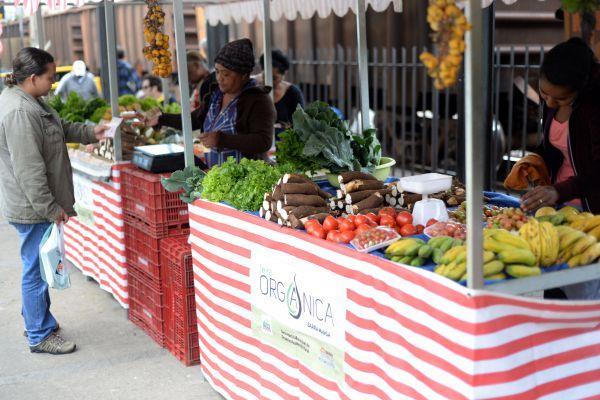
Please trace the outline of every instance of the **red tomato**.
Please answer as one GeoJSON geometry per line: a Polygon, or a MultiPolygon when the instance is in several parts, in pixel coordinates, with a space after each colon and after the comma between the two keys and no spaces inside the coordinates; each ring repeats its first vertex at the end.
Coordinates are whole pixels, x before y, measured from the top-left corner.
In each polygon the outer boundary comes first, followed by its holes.
{"type": "Polygon", "coordinates": [[[368,224],[364,223],[366,224],[361,224],[356,228],[355,233],[358,234],[358,233],[372,229],[372,226],[369,224],[368,224]]]}
{"type": "Polygon", "coordinates": [[[340,231],[354,231],[356,227],[354,223],[349,219],[347,219],[340,224],[340,231]]]}
{"type": "Polygon", "coordinates": [[[411,214],[410,213],[406,211],[401,211],[396,217],[396,222],[398,226],[403,226],[408,224],[412,224],[413,220],[413,218],[411,214]]]}
{"type": "Polygon", "coordinates": [[[428,227],[438,222],[436,219],[433,218],[431,219],[426,223],[426,227],[428,227]]]}
{"type": "Polygon", "coordinates": [[[390,215],[385,214],[381,215],[379,226],[388,226],[394,228],[396,227],[396,222],[394,217],[390,215]]]}
{"type": "Polygon", "coordinates": [[[365,215],[366,217],[377,225],[378,225],[380,220],[379,216],[371,212],[370,212],[365,215]]]}
{"type": "Polygon", "coordinates": [[[325,238],[329,241],[332,241],[338,243],[340,242],[340,236],[341,232],[338,230],[332,230],[327,233],[327,237],[325,238]]]}
{"type": "Polygon", "coordinates": [[[351,215],[353,214],[349,215],[348,214],[347,220],[348,220],[355,224],[355,221],[356,215],[351,215]]]}
{"type": "Polygon", "coordinates": [[[417,233],[419,234],[423,233],[424,229],[424,226],[420,224],[418,224],[417,226],[416,224],[417,233]]]}
{"type": "Polygon", "coordinates": [[[407,236],[411,236],[417,234],[417,229],[414,225],[410,224],[406,224],[400,229],[400,233],[403,237],[407,236]]]}
{"type": "Polygon", "coordinates": [[[327,232],[338,229],[339,225],[338,221],[332,216],[330,214],[329,217],[328,215],[323,223],[323,227],[327,232]]]}
{"type": "Polygon", "coordinates": [[[340,242],[344,243],[348,243],[353,240],[355,236],[355,232],[353,231],[342,231],[339,237],[340,238],[340,242]]]}
{"type": "Polygon", "coordinates": [[[305,228],[308,233],[311,234],[311,233],[314,229],[318,227],[322,227],[318,220],[308,220],[304,225],[305,228]]]}
{"type": "Polygon", "coordinates": [[[369,220],[366,216],[361,214],[356,216],[354,221],[355,225],[359,226],[359,225],[367,223],[369,220]]]}
{"type": "Polygon", "coordinates": [[[391,207],[385,207],[380,210],[378,214],[381,218],[382,215],[388,215],[394,217],[396,216],[396,211],[391,207]]]}
{"type": "Polygon", "coordinates": [[[446,226],[446,230],[448,234],[448,236],[453,236],[456,230],[456,226],[451,224],[447,224],[446,226]]]}
{"type": "Polygon", "coordinates": [[[323,228],[320,225],[313,228],[310,234],[314,236],[322,239],[326,239],[327,235],[327,234],[323,228]]]}
{"type": "Polygon", "coordinates": [[[339,225],[347,219],[343,217],[339,217],[336,219],[339,225]]]}

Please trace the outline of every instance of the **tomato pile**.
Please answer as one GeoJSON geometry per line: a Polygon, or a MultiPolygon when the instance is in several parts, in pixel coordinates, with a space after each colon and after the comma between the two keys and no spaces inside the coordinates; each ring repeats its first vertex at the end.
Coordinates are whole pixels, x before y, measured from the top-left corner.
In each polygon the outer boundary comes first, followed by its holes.
{"type": "Polygon", "coordinates": [[[424,228],[422,225],[413,226],[413,219],[411,214],[407,211],[403,211],[398,213],[391,207],[381,208],[378,214],[370,213],[358,215],[350,215],[346,218],[329,216],[324,220],[322,224],[315,220],[311,220],[305,223],[305,228],[308,233],[317,237],[338,243],[348,243],[353,240],[355,236],[362,232],[366,231],[378,226],[383,226],[391,228],[402,236],[410,236],[422,233],[424,228]]]}
{"type": "Polygon", "coordinates": [[[359,232],[351,242],[351,243],[358,251],[371,251],[385,246],[394,241],[398,240],[399,236],[395,229],[383,226],[378,226],[359,232]]]}
{"type": "Polygon", "coordinates": [[[427,227],[424,232],[427,235],[431,237],[443,236],[447,236],[455,239],[466,240],[466,226],[458,222],[453,221],[443,222],[439,222],[433,219],[427,223],[427,227]]]}

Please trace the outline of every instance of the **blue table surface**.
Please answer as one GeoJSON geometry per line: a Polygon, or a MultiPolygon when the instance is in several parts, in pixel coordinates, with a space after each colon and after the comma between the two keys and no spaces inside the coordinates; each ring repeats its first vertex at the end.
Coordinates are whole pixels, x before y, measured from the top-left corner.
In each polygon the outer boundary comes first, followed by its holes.
{"type": "MultiPolygon", "coordinates": [[[[501,193],[484,191],[484,195],[490,200],[486,204],[502,207],[519,207],[520,203],[518,198],[501,193]]],[[[567,269],[569,269],[567,262],[549,267],[542,268],[542,274],[567,269]]],[[[322,181],[317,181],[320,187],[327,192],[335,194],[337,189],[330,185],[326,179],[322,181]]],[[[430,262],[420,267],[415,267],[433,272],[436,266],[431,260],[430,262]]],[[[371,252],[370,254],[381,258],[385,258],[385,248],[371,252]]],[[[424,234],[412,236],[422,239],[426,242],[430,239],[424,234]]],[[[491,284],[503,281],[504,280],[485,280],[485,284],[491,284]]],[[[397,178],[387,178],[386,183],[397,181],[397,178]]],[[[459,283],[466,286],[466,281],[460,281],[459,283]]],[[[258,216],[258,212],[248,212],[254,215],[258,216]]],[[[344,245],[352,249],[354,248],[350,245],[344,245]]],[[[514,279],[514,278],[508,276],[507,280],[514,279]]]]}

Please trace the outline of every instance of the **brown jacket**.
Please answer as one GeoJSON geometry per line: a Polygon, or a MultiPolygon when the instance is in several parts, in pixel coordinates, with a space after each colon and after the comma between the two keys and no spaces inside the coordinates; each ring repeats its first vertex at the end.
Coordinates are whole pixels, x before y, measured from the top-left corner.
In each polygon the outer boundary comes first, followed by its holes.
{"type": "MultiPolygon", "coordinates": [[[[241,151],[243,157],[254,159],[267,159],[267,152],[271,148],[273,141],[276,112],[272,99],[269,95],[271,87],[255,86],[244,90],[240,95],[237,107],[236,135],[221,134],[219,138],[218,147],[241,151]]],[[[210,104],[206,103],[191,113],[193,130],[202,129],[210,104]]],[[[170,114],[163,114],[159,119],[159,124],[181,129],[182,125],[180,115],[170,114]]]]}
{"type": "Polygon", "coordinates": [[[552,182],[559,194],[559,203],[563,203],[577,198],[581,198],[583,209],[600,215],[600,80],[597,73],[594,82],[586,91],[581,94],[574,104],[572,113],[569,119],[569,152],[575,175],[564,182],[556,183],[556,178],[564,158],[561,152],[550,143],[549,137],[550,125],[556,110],[544,108],[544,140],[536,152],[542,156],[550,172],[552,182]]]}

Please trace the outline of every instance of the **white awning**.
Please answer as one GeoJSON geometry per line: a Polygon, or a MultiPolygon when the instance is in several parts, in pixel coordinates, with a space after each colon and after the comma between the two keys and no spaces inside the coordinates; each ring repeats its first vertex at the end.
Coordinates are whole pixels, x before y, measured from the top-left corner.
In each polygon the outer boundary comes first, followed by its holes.
{"type": "MultiPolygon", "coordinates": [[[[307,19],[311,18],[315,15],[321,18],[325,18],[332,14],[341,17],[347,14],[350,10],[354,11],[355,7],[355,0],[271,0],[271,20],[274,21],[284,18],[288,20],[293,20],[298,18],[307,19]]],[[[241,21],[252,22],[257,19],[261,21],[264,19],[262,9],[262,0],[252,0],[250,1],[232,2],[216,5],[205,5],[205,15],[210,25],[235,23],[240,23],[241,21]]],[[[377,12],[381,12],[385,10],[392,4],[395,12],[402,12],[402,0],[366,0],[368,6],[377,12]]]]}

